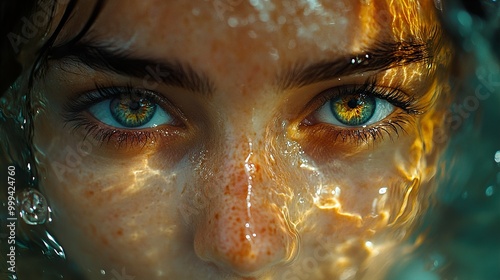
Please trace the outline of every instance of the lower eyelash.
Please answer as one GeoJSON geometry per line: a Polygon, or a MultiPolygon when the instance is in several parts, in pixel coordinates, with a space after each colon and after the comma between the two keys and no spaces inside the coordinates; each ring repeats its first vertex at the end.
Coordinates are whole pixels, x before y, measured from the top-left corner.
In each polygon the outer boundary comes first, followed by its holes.
{"type": "Polygon", "coordinates": [[[367,144],[382,140],[388,136],[394,142],[394,136],[399,137],[400,132],[407,134],[405,127],[406,126],[411,123],[410,120],[411,115],[400,113],[389,121],[384,121],[372,127],[362,128],[340,128],[322,124],[317,124],[322,127],[317,129],[322,129],[325,134],[334,135],[328,138],[332,141],[336,141],[340,140],[344,143],[351,143],[359,145],[367,144]]]}
{"type": "Polygon", "coordinates": [[[149,143],[156,140],[157,136],[155,132],[139,130],[131,131],[102,127],[102,125],[95,122],[90,121],[85,117],[77,113],[71,113],[64,116],[65,126],[71,123],[72,125],[71,130],[75,131],[81,128],[85,131],[83,138],[83,142],[89,136],[90,136],[97,140],[101,146],[104,143],[108,144],[112,139],[119,148],[126,147],[138,147],[143,148],[149,143]]]}

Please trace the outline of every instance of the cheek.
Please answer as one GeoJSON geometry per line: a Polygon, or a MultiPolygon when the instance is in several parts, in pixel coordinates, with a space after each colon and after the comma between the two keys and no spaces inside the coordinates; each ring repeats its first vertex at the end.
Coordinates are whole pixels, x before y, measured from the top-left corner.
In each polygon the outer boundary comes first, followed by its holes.
{"type": "Polygon", "coordinates": [[[46,135],[61,135],[61,132],[41,129],[34,136],[39,173],[43,174],[40,186],[46,196],[53,211],[53,220],[49,227],[68,255],[84,267],[104,269],[109,266],[121,267],[126,264],[132,267],[153,267],[161,265],[160,260],[164,261],[168,256],[170,240],[177,240],[178,230],[174,225],[178,224],[176,202],[176,176],[173,168],[163,170],[151,169],[146,156],[110,160],[85,151],[93,150],[97,152],[100,147],[92,145],[86,148],[70,137],[46,137],[46,135]],[[126,250],[127,254],[115,254],[126,250]]]}

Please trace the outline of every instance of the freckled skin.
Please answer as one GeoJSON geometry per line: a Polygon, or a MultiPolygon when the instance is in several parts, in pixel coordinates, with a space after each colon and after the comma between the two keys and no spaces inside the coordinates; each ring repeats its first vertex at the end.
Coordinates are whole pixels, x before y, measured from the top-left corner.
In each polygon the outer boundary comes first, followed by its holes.
{"type": "MultiPolygon", "coordinates": [[[[432,1],[398,1],[391,6],[387,1],[320,1],[323,8],[312,12],[305,4],[286,5],[284,1],[271,1],[277,6],[268,13],[269,20],[286,21],[280,24],[259,21],[266,16],[244,1],[222,12],[209,1],[111,1],[107,2],[90,31],[93,36],[130,46],[130,50],[148,57],[183,61],[209,77],[216,89],[212,97],[161,85],[153,90],[169,99],[185,116],[186,128],[160,127],[165,133],[143,147],[119,147],[112,142],[100,143],[88,135],[91,152],[74,162],[75,167],[57,168],[54,163],[68,164],[68,148],[75,151],[83,139],[84,127],[72,132],[61,118],[66,98],[93,89],[96,81],[118,86],[144,86],[141,80],[69,66],[66,72],[56,66],[49,67],[42,81],[35,83],[34,92],[51,106],[34,117],[34,141],[39,168],[45,173],[40,185],[54,212],[50,227],[72,260],[86,271],[88,279],[99,279],[101,269],[119,271],[123,268],[136,279],[384,279],[385,264],[397,256],[398,246],[411,233],[433,190],[431,179],[440,147],[432,145],[432,129],[441,125],[445,75],[448,63],[438,52],[438,62],[429,70],[423,62],[379,72],[379,83],[387,87],[402,86],[410,94],[428,97],[443,92],[424,114],[411,117],[397,136],[392,130],[374,142],[365,143],[333,137],[326,129],[301,125],[302,121],[319,108],[303,109],[323,90],[345,84],[360,84],[373,73],[360,74],[277,92],[274,82],[283,69],[297,63],[309,63],[336,58],[361,50],[378,38],[399,38],[408,34],[424,37],[437,20],[432,1]],[[253,15],[254,23],[233,27],[227,24],[229,17],[247,21],[253,15]]],[[[59,41],[77,32],[75,27],[85,19],[74,16],[59,41]]]]}

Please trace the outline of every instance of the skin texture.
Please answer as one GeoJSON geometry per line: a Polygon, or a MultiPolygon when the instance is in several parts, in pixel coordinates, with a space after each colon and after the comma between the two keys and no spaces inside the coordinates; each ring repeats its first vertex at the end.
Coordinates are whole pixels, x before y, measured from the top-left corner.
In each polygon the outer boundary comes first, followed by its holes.
{"type": "MultiPolygon", "coordinates": [[[[432,42],[433,34],[439,27],[432,1],[320,1],[319,7],[305,2],[270,1],[261,6],[244,1],[202,1],[107,1],[85,39],[124,49],[135,56],[182,62],[209,79],[214,92],[208,94],[156,82],[151,77],[139,78],[101,71],[74,60],[49,60],[45,70],[32,88],[34,113],[34,145],[41,179],[40,186],[53,209],[53,222],[47,225],[64,248],[68,257],[83,269],[89,279],[109,279],[111,270],[124,271],[138,279],[381,279],[390,262],[401,249],[401,244],[415,227],[433,189],[432,178],[440,149],[436,144],[434,129],[442,125],[450,51],[445,43],[432,42]],[[162,108],[177,120],[173,123],[140,130],[149,132],[145,138],[131,137],[120,143],[118,133],[104,141],[64,116],[68,100],[96,89],[96,84],[105,86],[146,88],[169,102],[162,108]],[[413,101],[416,113],[409,113],[395,105],[394,112],[367,127],[378,129],[377,138],[345,131],[364,131],[362,127],[349,128],[318,121],[315,112],[327,101],[320,98],[327,89],[364,84],[369,78],[376,78],[376,87],[395,88],[413,101]],[[426,44],[425,53],[429,58],[380,70],[362,71],[284,89],[278,79],[291,67],[362,54],[374,44],[393,41],[406,43],[412,40],[426,44]]],[[[55,44],[61,44],[76,35],[93,7],[79,4],[76,15],[66,25],[55,44]]],[[[77,115],[99,125],[98,120],[86,110],[77,115]]],[[[21,58],[29,70],[30,57],[27,49],[21,58]]],[[[19,80],[25,85],[26,72],[19,80]]]]}

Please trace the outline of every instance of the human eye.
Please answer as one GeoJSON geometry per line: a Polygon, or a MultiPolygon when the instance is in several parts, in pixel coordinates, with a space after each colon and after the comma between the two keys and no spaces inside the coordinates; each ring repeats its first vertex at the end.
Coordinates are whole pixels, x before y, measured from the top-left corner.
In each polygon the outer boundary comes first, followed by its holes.
{"type": "Polygon", "coordinates": [[[400,130],[405,130],[403,125],[408,123],[411,116],[421,113],[417,106],[415,100],[398,88],[391,88],[378,86],[376,81],[370,81],[360,85],[345,85],[328,89],[319,94],[312,104],[321,105],[300,124],[304,127],[315,127],[315,130],[328,133],[335,140],[339,139],[345,142],[352,140],[357,143],[366,142],[377,139],[385,134],[391,137],[395,132],[396,136],[400,130]]]}
{"type": "Polygon", "coordinates": [[[85,137],[90,134],[100,142],[115,140],[118,144],[144,144],[159,134],[161,126],[180,127],[182,123],[179,119],[179,112],[172,108],[173,106],[162,98],[156,93],[148,90],[129,87],[106,87],[96,86],[95,90],[83,94],[75,99],[72,99],[66,104],[64,118],[66,124],[71,123],[74,128],[83,127],[86,133],[85,137]]]}

